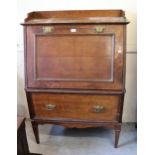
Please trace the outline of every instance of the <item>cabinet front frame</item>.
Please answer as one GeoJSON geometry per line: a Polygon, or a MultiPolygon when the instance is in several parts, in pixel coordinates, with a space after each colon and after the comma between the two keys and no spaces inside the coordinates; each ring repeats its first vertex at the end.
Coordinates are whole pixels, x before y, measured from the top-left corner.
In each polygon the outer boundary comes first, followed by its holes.
{"type": "Polygon", "coordinates": [[[94,30],[95,27],[99,25],[95,24],[96,25],[78,25],[75,27],[81,31],[74,33],[69,32],[68,30],[76,26],[68,25],[54,25],[57,29],[54,33],[50,34],[47,34],[42,32],[42,27],[44,26],[27,26],[27,28],[25,32],[28,39],[26,39],[26,45],[27,47],[25,53],[26,51],[26,69],[27,75],[26,79],[27,79],[26,87],[31,88],[39,88],[57,89],[61,88],[68,89],[96,89],[103,90],[101,89],[108,90],[121,90],[124,88],[123,83],[123,56],[125,52],[124,50],[123,43],[125,38],[123,38],[123,26],[121,25],[101,25],[101,24],[98,26],[104,26],[106,30],[105,32],[101,33],[96,33],[94,30]],[[97,80],[93,79],[89,81],[85,80],[63,79],[58,79],[42,80],[36,79],[35,70],[36,63],[35,60],[35,37],[39,35],[70,35],[86,35],[95,36],[97,35],[102,36],[107,35],[112,36],[112,42],[113,56],[113,60],[112,64],[114,69],[112,79],[108,81],[109,80],[97,80]]]}

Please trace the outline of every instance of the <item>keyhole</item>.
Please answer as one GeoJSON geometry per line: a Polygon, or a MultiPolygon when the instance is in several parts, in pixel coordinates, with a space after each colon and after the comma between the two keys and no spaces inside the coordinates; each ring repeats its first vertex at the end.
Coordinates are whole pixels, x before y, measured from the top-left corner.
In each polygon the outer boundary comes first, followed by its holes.
{"type": "Polygon", "coordinates": [[[76,28],[72,28],[71,27],[70,32],[74,33],[78,31],[77,30],[76,28]]]}

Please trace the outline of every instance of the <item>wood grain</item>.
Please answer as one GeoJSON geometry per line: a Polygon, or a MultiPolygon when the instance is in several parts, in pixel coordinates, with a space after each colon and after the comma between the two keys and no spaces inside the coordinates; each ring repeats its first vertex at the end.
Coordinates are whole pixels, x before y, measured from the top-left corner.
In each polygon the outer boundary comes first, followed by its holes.
{"type": "Polygon", "coordinates": [[[53,23],[60,23],[58,24],[65,23],[96,23],[119,24],[127,24],[128,22],[125,17],[125,15],[124,11],[120,10],[81,10],[75,10],[73,11],[41,11],[33,12],[29,13],[27,18],[26,18],[24,23],[21,24],[24,25],[38,25],[43,24],[47,25],[53,23]]]}
{"type": "Polygon", "coordinates": [[[92,120],[113,121],[117,120],[117,116],[119,101],[119,96],[110,96],[90,95],[80,95],[60,94],[40,93],[33,93],[32,96],[33,104],[35,112],[35,116],[49,118],[70,118],[88,120],[92,120]],[[105,109],[101,112],[95,112],[95,110],[94,106],[98,106],[96,105],[103,106],[105,109]],[[57,107],[53,110],[48,110],[47,107],[48,104],[52,104],[56,106],[57,107]]]}
{"type": "Polygon", "coordinates": [[[75,127],[79,128],[104,126],[115,130],[115,147],[118,147],[119,136],[121,129],[121,125],[124,99],[125,89],[126,52],[126,24],[129,23],[126,18],[123,10],[80,10],[75,11],[39,11],[29,13],[23,24],[24,26],[24,40],[25,62],[25,88],[31,120],[37,143],[39,143],[39,139],[38,124],[52,124],[61,125],[67,127],[75,127]]]}
{"type": "Polygon", "coordinates": [[[42,88],[81,89],[120,90],[124,87],[123,82],[123,38],[121,37],[123,34],[123,26],[108,26],[102,25],[106,30],[102,33],[98,33],[94,30],[97,25],[82,25],[76,26],[77,32],[74,33],[70,32],[71,26],[67,25],[61,26],[54,26],[54,33],[48,34],[44,33],[41,26],[35,26],[27,28],[27,35],[29,39],[27,41],[27,65],[28,87],[33,88],[42,88]]]}

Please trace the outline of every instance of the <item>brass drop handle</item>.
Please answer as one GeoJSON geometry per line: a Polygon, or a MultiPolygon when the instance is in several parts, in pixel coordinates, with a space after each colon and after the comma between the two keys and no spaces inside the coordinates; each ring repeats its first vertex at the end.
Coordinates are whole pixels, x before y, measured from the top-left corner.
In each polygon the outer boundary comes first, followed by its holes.
{"type": "Polygon", "coordinates": [[[102,26],[96,26],[95,29],[96,32],[99,33],[104,32],[105,28],[102,26]]]}
{"type": "Polygon", "coordinates": [[[47,111],[48,110],[54,110],[56,107],[56,105],[54,104],[46,104],[47,111]]]}
{"type": "Polygon", "coordinates": [[[105,107],[101,105],[96,105],[93,107],[94,111],[94,112],[99,113],[104,111],[105,109],[105,107]]]}
{"type": "Polygon", "coordinates": [[[50,33],[54,31],[54,27],[52,26],[43,26],[42,29],[44,33],[50,33]]]}

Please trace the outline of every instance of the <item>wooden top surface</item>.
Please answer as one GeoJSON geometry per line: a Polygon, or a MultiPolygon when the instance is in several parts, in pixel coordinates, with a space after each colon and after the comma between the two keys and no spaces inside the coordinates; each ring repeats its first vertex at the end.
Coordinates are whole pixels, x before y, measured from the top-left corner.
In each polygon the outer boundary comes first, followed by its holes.
{"type": "Polygon", "coordinates": [[[59,24],[76,23],[104,23],[111,24],[109,23],[116,24],[127,24],[128,22],[126,19],[124,11],[120,10],[77,10],[75,11],[44,11],[30,12],[27,17],[24,21],[23,25],[27,25],[46,24],[59,24]]]}

